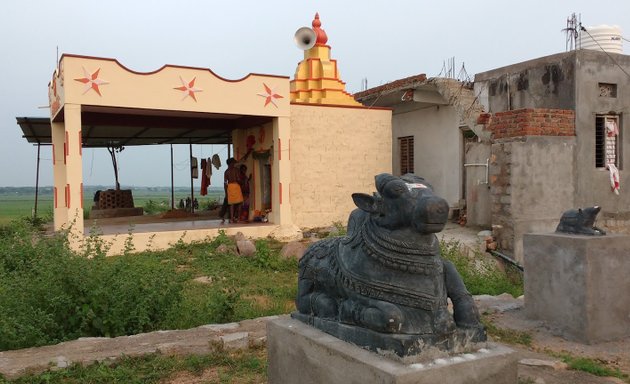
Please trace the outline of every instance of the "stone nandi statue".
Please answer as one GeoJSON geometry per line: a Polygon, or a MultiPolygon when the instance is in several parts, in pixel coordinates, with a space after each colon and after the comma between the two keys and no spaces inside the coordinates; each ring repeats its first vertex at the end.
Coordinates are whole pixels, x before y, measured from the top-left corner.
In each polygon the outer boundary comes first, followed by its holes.
{"type": "Polygon", "coordinates": [[[355,192],[352,197],[358,208],[350,214],[347,237],[324,239],[312,245],[299,262],[298,292],[296,302],[298,311],[293,316],[340,338],[375,350],[389,348],[402,356],[419,352],[425,345],[439,344],[440,349],[450,349],[462,339],[469,341],[485,341],[486,336],[473,300],[452,263],[440,257],[439,242],[435,234],[442,230],[447,220],[449,207],[445,200],[433,194],[433,189],[424,179],[411,174],[398,177],[388,174],[375,176],[377,193],[372,196],[355,192]],[[453,306],[453,316],[447,310],[447,297],[451,299],[453,306]]]}

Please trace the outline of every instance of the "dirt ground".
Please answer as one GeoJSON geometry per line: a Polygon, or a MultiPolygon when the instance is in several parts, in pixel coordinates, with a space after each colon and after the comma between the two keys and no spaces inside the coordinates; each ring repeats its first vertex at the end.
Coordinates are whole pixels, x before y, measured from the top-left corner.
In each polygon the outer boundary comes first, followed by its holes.
{"type": "Polygon", "coordinates": [[[529,320],[525,315],[522,298],[516,299],[506,294],[497,297],[479,296],[476,299],[480,312],[485,314],[498,328],[526,332],[532,336],[532,344],[528,347],[521,345],[510,345],[510,347],[518,351],[520,363],[518,369],[520,383],[552,384],[625,383],[630,382],[616,378],[598,377],[585,372],[568,370],[554,354],[568,353],[573,356],[589,358],[605,364],[610,368],[617,369],[626,374],[630,375],[630,338],[615,341],[589,345],[568,341],[559,336],[559,330],[541,321],[529,320]]]}

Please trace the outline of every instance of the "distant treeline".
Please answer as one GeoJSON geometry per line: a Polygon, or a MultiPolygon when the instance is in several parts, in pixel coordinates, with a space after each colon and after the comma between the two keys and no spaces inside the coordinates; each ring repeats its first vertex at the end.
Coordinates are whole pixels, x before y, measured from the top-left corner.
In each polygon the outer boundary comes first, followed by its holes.
{"type": "MultiPolygon", "coordinates": [[[[164,194],[170,194],[171,187],[162,186],[158,187],[132,186],[121,186],[121,189],[129,189],[141,193],[145,192],[149,193],[164,194]]],[[[0,187],[0,195],[35,195],[35,187],[0,187]]],[[[114,189],[112,186],[106,186],[98,185],[96,186],[84,186],[84,194],[87,195],[92,194],[98,190],[114,189]]],[[[53,186],[40,186],[38,193],[43,196],[53,194],[53,186]]],[[[186,193],[190,191],[190,187],[183,187],[174,187],[174,191],[177,193],[186,193]]],[[[216,187],[209,187],[209,190],[223,191],[223,188],[214,186],[216,187]]],[[[198,187],[196,187],[194,192],[197,192],[198,187]]]]}

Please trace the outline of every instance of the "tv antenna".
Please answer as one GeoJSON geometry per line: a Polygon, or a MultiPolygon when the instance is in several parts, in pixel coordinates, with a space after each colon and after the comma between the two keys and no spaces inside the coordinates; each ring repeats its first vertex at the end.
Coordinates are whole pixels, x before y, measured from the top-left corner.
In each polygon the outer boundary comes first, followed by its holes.
{"type": "Polygon", "coordinates": [[[577,45],[581,23],[581,15],[577,16],[573,12],[567,19],[566,24],[566,28],[562,29],[566,36],[565,50],[569,51],[577,49],[577,45]]]}

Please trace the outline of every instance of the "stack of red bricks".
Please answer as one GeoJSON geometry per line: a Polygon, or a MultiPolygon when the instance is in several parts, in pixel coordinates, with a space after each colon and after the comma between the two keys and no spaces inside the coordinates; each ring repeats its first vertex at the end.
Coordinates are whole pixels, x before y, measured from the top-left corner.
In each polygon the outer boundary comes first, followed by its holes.
{"type": "Polygon", "coordinates": [[[575,114],[573,110],[555,109],[546,109],[539,108],[535,109],[521,109],[495,113],[489,119],[486,129],[492,132],[493,139],[498,139],[523,136],[575,136],[575,114]]]}

